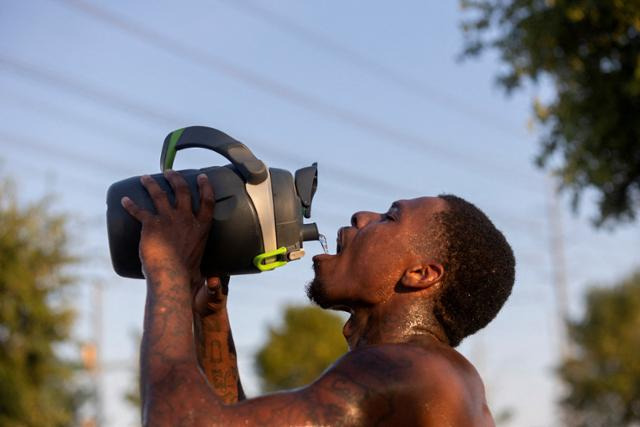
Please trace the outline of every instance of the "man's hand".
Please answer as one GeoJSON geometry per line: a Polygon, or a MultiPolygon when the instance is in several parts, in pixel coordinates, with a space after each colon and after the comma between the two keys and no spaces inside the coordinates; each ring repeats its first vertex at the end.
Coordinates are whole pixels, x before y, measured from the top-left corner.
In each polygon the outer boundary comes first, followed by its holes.
{"type": "Polygon", "coordinates": [[[220,314],[226,310],[228,292],[229,276],[223,277],[209,277],[204,284],[195,290],[193,305],[194,313],[202,317],[206,317],[211,315],[220,314]]]}
{"type": "Polygon", "coordinates": [[[176,206],[172,207],[165,193],[153,178],[147,175],[141,177],[142,184],[147,190],[156,208],[157,214],[142,209],[126,196],[122,200],[122,205],[128,212],[142,223],[141,238],[139,252],[145,276],[162,275],[163,272],[173,272],[188,276],[192,286],[202,284],[200,264],[210,229],[214,206],[213,190],[205,174],[200,174],[197,178],[200,195],[200,207],[197,215],[192,212],[191,195],[187,183],[179,173],[168,169],[164,174],[175,194],[176,206]]]}

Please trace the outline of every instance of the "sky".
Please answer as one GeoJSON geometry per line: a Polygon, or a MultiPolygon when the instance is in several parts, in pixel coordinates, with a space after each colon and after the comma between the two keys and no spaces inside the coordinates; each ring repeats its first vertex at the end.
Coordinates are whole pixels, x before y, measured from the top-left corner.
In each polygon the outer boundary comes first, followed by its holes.
{"type": "MultiPolygon", "coordinates": [[[[136,334],[141,330],[145,291],[144,281],[119,278],[110,266],[105,220],[105,195],[109,184],[131,176],[158,172],[162,140],[171,130],[190,125],[214,126],[246,144],[267,165],[292,171],[318,161],[319,184],[312,215],[335,252],[335,233],[358,210],[385,211],[394,200],[449,192],[464,197],[485,211],[512,244],[517,259],[517,276],[512,296],[494,322],[458,348],[478,368],[486,387],[492,412],[513,411],[509,426],[559,426],[555,402],[562,391],[553,374],[561,345],[553,278],[554,267],[566,271],[570,315],[579,317],[585,290],[594,285],[608,286],[637,268],[640,225],[624,225],[611,230],[595,230],[592,225],[594,193],[586,193],[579,213],[572,213],[566,196],[553,197],[554,180],[533,165],[541,130],[530,126],[532,97],[552,94],[551,86],[527,87],[508,98],[493,82],[501,66],[492,53],[478,60],[458,60],[464,44],[460,28],[462,13],[456,1],[311,1],[217,0],[182,2],[152,1],[33,0],[3,3],[0,12],[0,175],[14,179],[24,204],[54,193],[53,211],[69,213],[75,251],[85,259],[75,270],[81,281],[70,298],[78,313],[75,340],[92,341],[100,330],[104,426],[138,425],[138,414],[121,397],[134,385],[137,359],[136,334]],[[554,262],[550,251],[552,234],[562,243],[565,263],[554,262]],[[94,295],[102,288],[101,306],[94,295]]],[[[242,380],[250,397],[259,394],[259,381],[253,370],[253,354],[265,340],[268,325],[276,325],[285,304],[305,304],[304,285],[312,278],[311,255],[322,251],[318,242],[306,242],[307,257],[276,271],[232,278],[229,306],[242,380]]],[[[178,152],[175,169],[227,164],[219,155],[201,150],[178,152]]]]}

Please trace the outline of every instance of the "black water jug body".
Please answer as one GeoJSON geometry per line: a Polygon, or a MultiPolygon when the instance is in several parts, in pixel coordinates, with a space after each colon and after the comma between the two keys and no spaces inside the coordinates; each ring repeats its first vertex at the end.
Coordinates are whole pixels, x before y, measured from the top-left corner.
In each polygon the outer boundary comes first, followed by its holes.
{"type": "MultiPolygon", "coordinates": [[[[312,200],[317,186],[317,164],[296,171],[295,177],[284,169],[269,168],[256,158],[246,146],[218,130],[201,126],[192,126],[172,132],[165,139],[161,156],[161,170],[172,168],[176,152],[182,149],[196,147],[211,149],[226,157],[232,163],[228,165],[178,171],[186,180],[192,195],[192,207],[195,213],[199,208],[199,195],[196,177],[201,173],[206,174],[214,190],[215,206],[210,235],[204,252],[201,269],[204,275],[232,275],[254,273],[275,269],[304,256],[303,241],[319,239],[318,231],[315,223],[303,224],[303,217],[310,218],[312,200]]],[[[112,184],[107,193],[107,225],[111,258],[115,272],[123,277],[144,278],[138,253],[141,224],[124,210],[121,204],[122,197],[127,196],[144,209],[155,211],[153,204],[139,177],[133,177],[112,184]]],[[[166,193],[171,204],[175,204],[175,197],[169,184],[162,174],[151,175],[166,193]]]]}

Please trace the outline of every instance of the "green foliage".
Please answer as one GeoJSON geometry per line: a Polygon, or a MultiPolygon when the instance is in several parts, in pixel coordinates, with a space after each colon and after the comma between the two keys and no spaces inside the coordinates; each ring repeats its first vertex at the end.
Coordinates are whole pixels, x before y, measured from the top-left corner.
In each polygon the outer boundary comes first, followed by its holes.
{"type": "Polygon", "coordinates": [[[0,179],[0,426],[62,426],[72,424],[77,395],[71,390],[67,382],[72,374],[71,366],[57,356],[54,347],[68,340],[73,313],[64,303],[63,292],[73,281],[62,270],[74,259],[70,256],[65,216],[50,214],[46,200],[22,208],[18,203],[14,187],[9,181],[0,179]]]}
{"type": "Polygon", "coordinates": [[[598,195],[599,214],[595,220],[596,225],[634,220],[640,205],[640,82],[640,0],[461,0],[462,9],[471,17],[463,23],[466,39],[465,56],[476,56],[488,48],[497,50],[504,66],[497,80],[509,93],[527,81],[537,82],[542,77],[550,78],[555,87],[555,98],[545,105],[538,100],[534,101],[535,117],[543,126],[542,149],[538,158],[539,165],[552,168],[573,196],[575,208],[584,189],[593,187],[598,195]],[[559,165],[551,166],[555,159],[559,165]]]}
{"type": "Polygon", "coordinates": [[[277,328],[270,327],[268,340],[256,355],[255,363],[258,371],[261,376],[264,391],[271,391],[292,388],[306,385],[314,380],[332,363],[347,351],[347,346],[342,333],[342,320],[337,315],[313,306],[287,306],[283,314],[283,324],[277,328]]]}
{"type": "Polygon", "coordinates": [[[576,356],[563,362],[559,370],[560,377],[568,385],[568,393],[562,402],[579,426],[606,426],[610,427],[636,425],[640,420],[640,270],[613,288],[595,289],[588,293],[584,318],[570,325],[570,336],[577,349],[576,356]]]}

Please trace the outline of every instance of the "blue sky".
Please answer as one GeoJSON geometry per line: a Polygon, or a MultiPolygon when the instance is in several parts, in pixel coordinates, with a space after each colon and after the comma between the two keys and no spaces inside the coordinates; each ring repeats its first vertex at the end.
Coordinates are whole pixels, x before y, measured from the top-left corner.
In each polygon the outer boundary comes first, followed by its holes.
{"type": "MultiPolygon", "coordinates": [[[[72,299],[78,310],[77,339],[91,339],[91,287],[97,280],[104,284],[103,360],[108,363],[103,380],[107,426],[135,425],[137,415],[121,401],[123,390],[130,386],[137,353],[130,333],[141,328],[145,288],[143,282],[118,278],[110,268],[104,220],[106,188],[113,182],[134,175],[157,172],[163,136],[175,128],[196,124],[213,126],[244,142],[270,166],[294,170],[315,161],[319,162],[319,188],[314,204],[314,218],[335,251],[334,234],[356,210],[386,210],[393,200],[447,192],[465,197],[487,212],[513,245],[519,266],[513,295],[494,323],[461,345],[461,351],[475,363],[484,378],[494,413],[509,407],[515,411],[513,426],[554,426],[557,414],[552,403],[560,390],[551,373],[559,350],[549,250],[548,206],[551,183],[533,164],[538,133],[528,127],[532,96],[548,96],[549,87],[527,88],[508,99],[492,82],[500,66],[491,54],[477,61],[457,61],[463,45],[459,27],[461,13],[456,2],[385,1],[319,2],[224,0],[181,2],[37,0],[5,3],[0,10],[0,134],[2,173],[16,179],[23,201],[33,200],[53,191],[57,196],[55,209],[71,213],[75,248],[88,259],[78,270],[83,280],[72,299]],[[117,16],[116,21],[95,17],[100,9],[117,16]]],[[[305,303],[304,286],[311,278],[310,257],[274,272],[231,279],[230,312],[246,390],[255,396],[259,384],[252,370],[252,355],[286,303],[305,303]]],[[[571,313],[580,314],[582,292],[592,283],[608,283],[629,273],[638,262],[639,225],[622,226],[613,232],[593,230],[588,222],[593,194],[587,194],[580,215],[571,215],[566,199],[561,201],[571,313]]],[[[226,163],[216,154],[196,150],[178,154],[175,168],[202,167],[226,163]]],[[[320,244],[308,243],[308,254],[320,252],[320,244]]]]}

